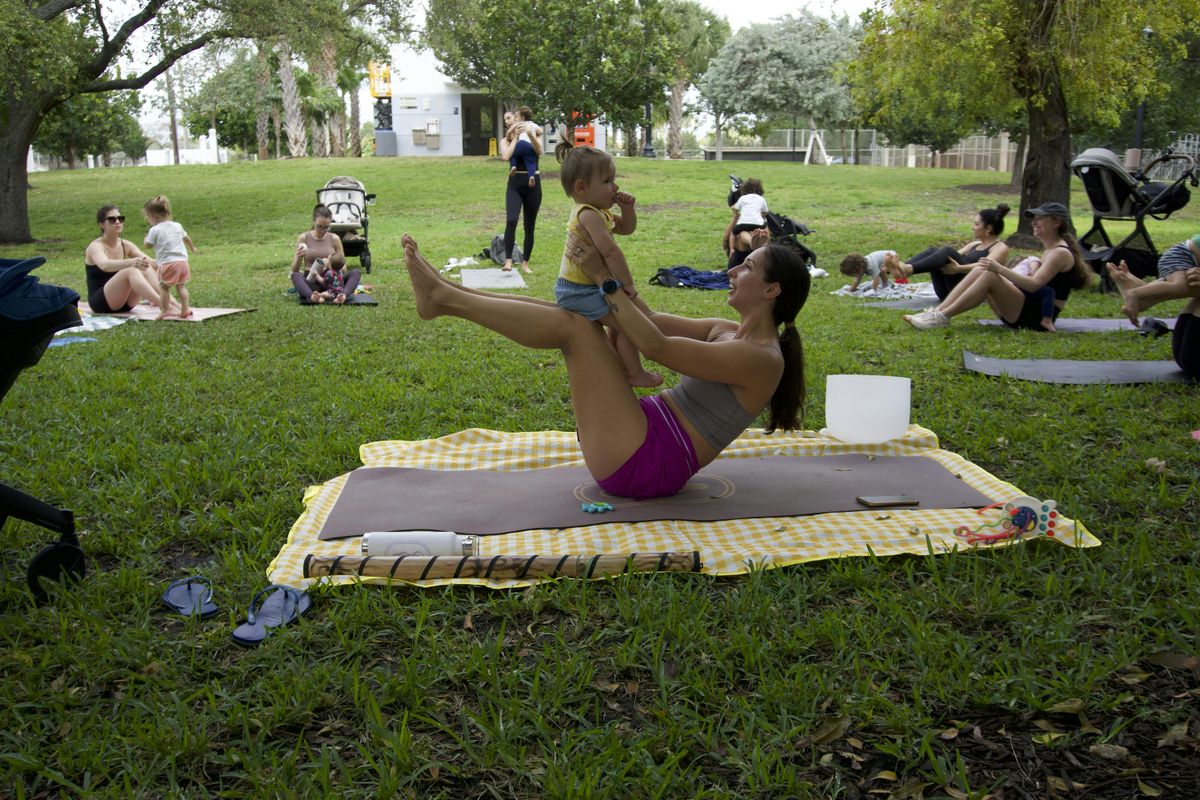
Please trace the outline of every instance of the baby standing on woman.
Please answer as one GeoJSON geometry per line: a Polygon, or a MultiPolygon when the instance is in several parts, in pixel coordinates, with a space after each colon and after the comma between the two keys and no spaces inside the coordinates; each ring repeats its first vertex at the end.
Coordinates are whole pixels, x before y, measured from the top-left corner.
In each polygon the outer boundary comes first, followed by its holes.
{"type": "Polygon", "coordinates": [[[647,314],[649,309],[638,296],[625,256],[613,238],[614,233],[630,235],[637,225],[634,196],[620,191],[615,181],[616,165],[609,153],[589,146],[574,146],[563,140],[556,149],[556,156],[561,163],[560,178],[564,191],[575,201],[568,222],[568,231],[555,292],[559,306],[583,316],[590,321],[598,321],[610,330],[610,337],[631,386],[652,387],[662,384],[662,377],[643,368],[639,350],[614,324],[605,295],[622,291],[647,314]],[[599,289],[591,276],[604,273],[605,268],[615,279],[599,289]],[[614,204],[620,207],[621,214],[615,217],[610,209],[614,204]]]}
{"type": "Polygon", "coordinates": [[[180,317],[185,318],[192,316],[186,284],[190,277],[190,270],[187,253],[189,249],[194,255],[198,252],[189,236],[181,225],[173,220],[169,202],[165,196],[159,195],[147,202],[142,211],[146,220],[151,226],[145,237],[144,243],[155,250],[157,266],[160,314],[156,318],[162,320],[167,314],[170,296],[169,287],[175,287],[180,303],[180,317]]]}

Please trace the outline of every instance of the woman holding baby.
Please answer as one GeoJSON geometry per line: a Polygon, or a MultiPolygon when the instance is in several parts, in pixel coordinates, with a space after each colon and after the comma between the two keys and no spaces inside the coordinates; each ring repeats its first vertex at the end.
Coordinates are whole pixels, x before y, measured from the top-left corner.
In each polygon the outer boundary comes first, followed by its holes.
{"type": "Polygon", "coordinates": [[[319,204],[314,207],[312,218],[312,228],[298,237],[290,269],[291,280],[303,303],[320,303],[329,302],[340,304],[353,295],[359,283],[361,273],[356,269],[346,270],[346,258],[341,240],[331,229],[333,213],[326,205],[319,204]],[[331,273],[341,280],[330,280],[331,273]]]}

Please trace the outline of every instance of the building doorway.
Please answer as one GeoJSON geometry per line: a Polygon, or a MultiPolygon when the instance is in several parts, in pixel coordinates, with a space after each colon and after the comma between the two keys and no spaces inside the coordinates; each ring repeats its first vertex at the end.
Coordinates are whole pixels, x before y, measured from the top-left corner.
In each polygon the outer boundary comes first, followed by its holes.
{"type": "Polygon", "coordinates": [[[463,94],[461,98],[462,104],[462,136],[464,156],[488,156],[490,140],[496,135],[496,111],[497,105],[494,99],[484,94],[463,94]]]}

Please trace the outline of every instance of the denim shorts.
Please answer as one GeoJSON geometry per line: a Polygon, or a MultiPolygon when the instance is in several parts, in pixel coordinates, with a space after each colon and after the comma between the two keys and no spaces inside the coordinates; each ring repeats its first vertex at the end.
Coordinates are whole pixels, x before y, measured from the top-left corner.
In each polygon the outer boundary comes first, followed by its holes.
{"type": "Polygon", "coordinates": [[[601,291],[597,286],[581,284],[558,278],[555,285],[555,295],[558,305],[565,309],[579,314],[591,321],[596,321],[608,315],[610,311],[601,291]]]}

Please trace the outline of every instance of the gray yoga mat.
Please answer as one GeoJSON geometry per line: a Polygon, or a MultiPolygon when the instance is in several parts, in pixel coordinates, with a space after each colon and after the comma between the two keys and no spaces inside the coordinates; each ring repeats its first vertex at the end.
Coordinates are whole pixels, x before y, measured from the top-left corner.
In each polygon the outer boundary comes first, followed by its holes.
{"type": "Polygon", "coordinates": [[[919,310],[933,307],[937,305],[941,302],[937,297],[918,297],[906,299],[877,302],[866,302],[865,305],[870,308],[885,309],[919,310]]]}
{"type": "Polygon", "coordinates": [[[967,370],[993,376],[1004,376],[1032,381],[1061,384],[1132,384],[1158,382],[1189,382],[1174,361],[1088,361],[1053,359],[998,359],[979,356],[968,351],[963,351],[964,366],[967,370]]]}
{"type": "MultiPolygon", "coordinates": [[[[1143,328],[1136,327],[1126,319],[1090,318],[1060,318],[1054,322],[1058,332],[1067,333],[1115,332],[1122,331],[1131,332],[1143,330],[1143,328]]],[[[998,319],[982,319],[977,321],[982,325],[997,326],[1004,324],[998,319]]],[[[1155,320],[1165,325],[1167,330],[1173,330],[1175,326],[1175,318],[1164,320],[1155,320]]],[[[1144,326],[1149,318],[1142,321],[1144,326]]]]}
{"type": "Polygon", "coordinates": [[[745,518],[795,516],[867,509],[855,501],[856,496],[908,494],[919,501],[918,509],[983,507],[993,502],[932,459],[918,456],[847,455],[721,459],[702,470],[674,497],[638,501],[611,496],[601,491],[585,468],[563,467],[514,472],[478,470],[444,471],[407,468],[360,468],[351,473],[318,538],[324,540],[357,536],[368,531],[409,530],[446,530],[466,534],[498,534],[524,530],[575,527],[606,523],[669,520],[713,521],[745,518]],[[585,513],[581,502],[610,502],[616,510],[605,513],[585,513]]]}

